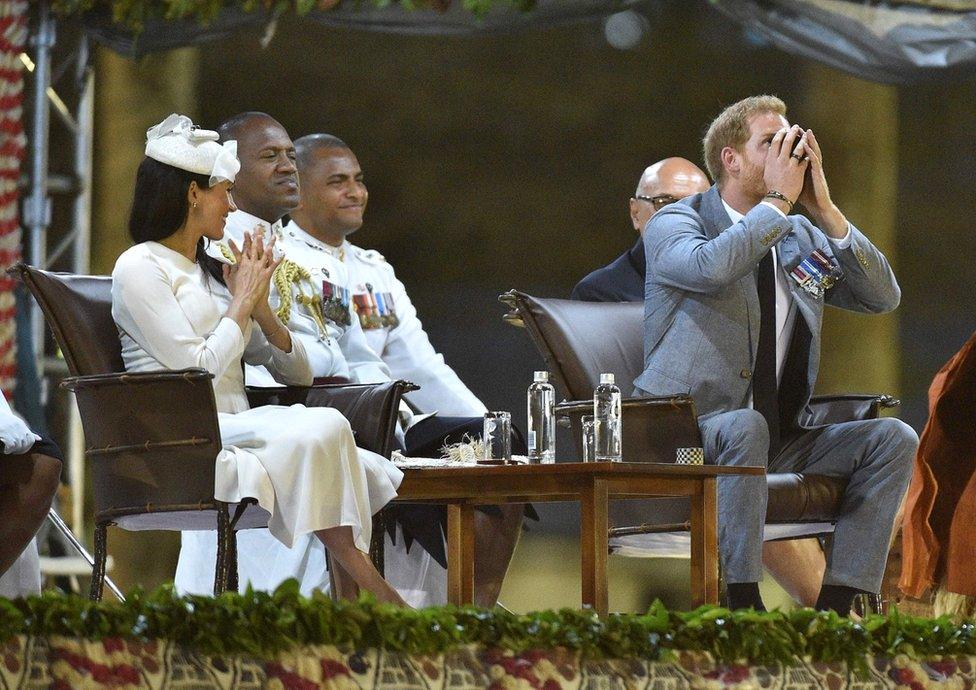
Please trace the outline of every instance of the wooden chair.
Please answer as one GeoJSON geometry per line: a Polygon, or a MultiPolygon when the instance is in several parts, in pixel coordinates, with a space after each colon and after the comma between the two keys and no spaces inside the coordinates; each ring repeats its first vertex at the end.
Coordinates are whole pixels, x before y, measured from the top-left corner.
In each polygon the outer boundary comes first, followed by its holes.
{"type": "MultiPolygon", "coordinates": [[[[233,506],[214,498],[214,464],[221,445],[211,374],[203,369],[133,373],[125,373],[117,328],[111,316],[111,277],[52,273],[21,264],[13,269],[37,300],[72,375],[61,383],[76,395],[86,440],[86,457],[91,468],[95,514],[94,562],[90,597],[101,599],[107,552],[107,528],[112,525],[131,530],[217,530],[217,543],[214,594],[237,588],[236,530],[266,526],[268,516],[251,499],[233,506]]],[[[250,404],[301,404],[336,407],[347,417],[356,435],[357,445],[389,457],[392,450],[399,401],[404,392],[417,388],[411,383],[396,381],[379,384],[249,389],[250,404]]],[[[373,543],[382,545],[382,530],[373,543]]]]}
{"type": "MultiPolygon", "coordinates": [[[[524,326],[568,400],[557,405],[557,415],[572,427],[578,445],[581,441],[579,417],[592,413],[592,394],[602,372],[612,372],[625,393],[643,369],[643,303],[597,303],[535,297],[513,290],[498,298],[511,309],[504,317],[509,324],[524,326]]],[[[623,450],[627,460],[635,462],[674,462],[677,448],[702,446],[694,401],[688,396],[623,399],[623,450]]],[[[847,482],[840,478],[798,473],[767,473],[768,497],[766,538],[794,538],[830,532],[847,482]]],[[[663,499],[620,510],[612,506],[610,538],[687,529],[687,503],[663,499]]],[[[811,401],[808,425],[877,418],[883,409],[897,406],[900,402],[886,395],[819,395],[811,401]]]]}

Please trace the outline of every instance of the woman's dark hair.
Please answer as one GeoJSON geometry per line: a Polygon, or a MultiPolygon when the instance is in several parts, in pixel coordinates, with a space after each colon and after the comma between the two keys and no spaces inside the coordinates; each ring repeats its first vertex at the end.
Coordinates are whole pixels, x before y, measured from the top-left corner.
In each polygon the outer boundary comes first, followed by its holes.
{"type": "MultiPolygon", "coordinates": [[[[141,163],[137,172],[134,196],[128,223],[129,234],[135,243],[163,240],[179,230],[186,222],[189,211],[187,193],[191,182],[195,182],[203,191],[209,188],[209,176],[186,171],[147,157],[141,163]]],[[[205,250],[203,237],[196,249],[196,259],[206,274],[223,283],[221,263],[208,255],[205,250]]]]}

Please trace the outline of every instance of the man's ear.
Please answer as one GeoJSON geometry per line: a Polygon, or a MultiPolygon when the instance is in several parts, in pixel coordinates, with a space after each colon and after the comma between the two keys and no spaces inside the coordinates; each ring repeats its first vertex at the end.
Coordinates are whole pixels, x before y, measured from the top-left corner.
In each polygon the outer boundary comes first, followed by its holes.
{"type": "Polygon", "coordinates": [[[726,145],[722,150],[720,155],[723,167],[731,176],[737,176],[741,169],[740,153],[732,147],[726,145]]]}
{"type": "Polygon", "coordinates": [[[635,198],[631,198],[629,204],[630,216],[633,226],[636,231],[641,232],[644,228],[639,227],[638,212],[638,207],[639,201],[635,198]]]}

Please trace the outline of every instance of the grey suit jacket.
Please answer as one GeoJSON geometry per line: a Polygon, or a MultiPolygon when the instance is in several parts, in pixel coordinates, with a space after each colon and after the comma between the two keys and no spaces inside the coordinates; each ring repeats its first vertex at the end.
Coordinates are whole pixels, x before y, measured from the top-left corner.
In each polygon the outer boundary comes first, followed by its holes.
{"type": "Polygon", "coordinates": [[[788,282],[798,310],[797,317],[805,319],[812,335],[807,373],[809,392],[814,390],[819,363],[823,302],[852,311],[883,313],[894,309],[900,301],[900,290],[886,257],[859,231],[851,226],[852,242],[848,249],[838,249],[806,218],[795,214],[785,218],[765,204],[755,206],[734,226],[724,208],[716,186],[664,208],[651,218],[644,234],[647,269],[645,287],[644,332],[644,371],[634,382],[636,395],[691,394],[702,417],[747,407],[759,339],[760,311],[755,275],[759,261],[772,245],[777,245],[780,270],[790,271],[816,248],[835,258],[845,276],[819,299],[802,290],[788,275],[788,282]]]}

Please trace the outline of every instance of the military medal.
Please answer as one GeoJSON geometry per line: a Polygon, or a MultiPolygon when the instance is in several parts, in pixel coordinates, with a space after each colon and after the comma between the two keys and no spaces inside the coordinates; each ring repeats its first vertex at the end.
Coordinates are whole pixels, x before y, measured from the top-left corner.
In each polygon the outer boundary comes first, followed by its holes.
{"type": "Polygon", "coordinates": [[[353,296],[353,303],[357,311],[363,330],[373,330],[382,328],[382,324],[375,307],[375,302],[371,290],[371,286],[367,284],[367,288],[368,292],[357,294],[353,296]]]}
{"type": "Polygon", "coordinates": [[[322,309],[324,317],[338,325],[347,327],[351,325],[350,306],[350,292],[348,288],[344,288],[327,281],[322,281],[322,309]]]}
{"type": "Polygon", "coordinates": [[[829,257],[819,250],[815,250],[790,271],[790,275],[801,288],[818,299],[839,280],[843,278],[843,274],[836,263],[829,257]]]}
{"type": "Polygon", "coordinates": [[[399,322],[393,306],[393,299],[391,293],[386,292],[384,293],[373,293],[377,307],[378,312],[382,325],[389,328],[395,328],[399,322]]]}

